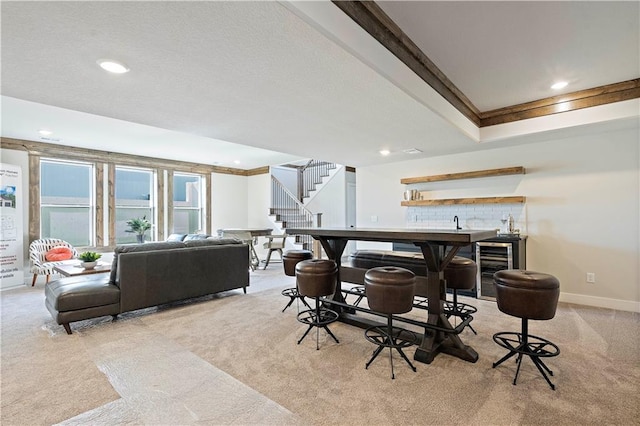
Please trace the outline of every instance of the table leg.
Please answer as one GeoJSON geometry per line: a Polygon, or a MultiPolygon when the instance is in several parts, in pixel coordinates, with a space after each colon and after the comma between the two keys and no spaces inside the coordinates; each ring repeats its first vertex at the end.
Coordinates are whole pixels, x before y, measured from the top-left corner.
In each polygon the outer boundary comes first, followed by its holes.
{"type": "MultiPolygon", "coordinates": [[[[338,269],[337,274],[337,281],[336,290],[331,299],[342,303],[346,303],[342,292],[340,275],[341,261],[342,256],[348,242],[348,239],[336,239],[318,238],[329,259],[334,260],[336,263],[338,269]]],[[[346,309],[352,313],[356,311],[345,308],[340,308],[340,312],[346,309]]]]}
{"type": "MultiPolygon", "coordinates": [[[[443,303],[446,299],[446,287],[443,277],[443,272],[448,262],[456,253],[459,247],[452,247],[453,252],[444,257],[445,246],[436,246],[429,244],[420,244],[427,266],[427,296],[429,301],[428,308],[428,324],[453,330],[452,326],[443,311],[443,303]]],[[[417,348],[414,357],[416,361],[430,364],[439,352],[446,353],[470,362],[478,361],[478,353],[472,348],[464,344],[457,334],[443,332],[425,328],[424,334],[421,345],[417,348]]]]}
{"type": "Polygon", "coordinates": [[[256,270],[259,265],[260,261],[260,260],[255,249],[254,243],[253,239],[249,241],[250,251],[250,261],[252,268],[252,270],[256,270]]]}

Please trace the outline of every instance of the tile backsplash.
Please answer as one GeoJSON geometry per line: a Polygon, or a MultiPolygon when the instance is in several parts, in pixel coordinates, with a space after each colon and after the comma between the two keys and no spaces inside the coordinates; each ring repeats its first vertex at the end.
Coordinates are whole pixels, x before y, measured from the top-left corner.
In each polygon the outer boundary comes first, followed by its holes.
{"type": "Polygon", "coordinates": [[[455,229],[454,216],[458,216],[460,226],[464,229],[500,229],[500,232],[506,232],[508,224],[500,221],[507,218],[510,212],[514,218],[514,228],[519,229],[521,234],[527,234],[526,223],[526,213],[525,204],[517,203],[509,204],[470,204],[427,206],[415,206],[407,207],[406,214],[406,223],[409,228],[455,229]]]}

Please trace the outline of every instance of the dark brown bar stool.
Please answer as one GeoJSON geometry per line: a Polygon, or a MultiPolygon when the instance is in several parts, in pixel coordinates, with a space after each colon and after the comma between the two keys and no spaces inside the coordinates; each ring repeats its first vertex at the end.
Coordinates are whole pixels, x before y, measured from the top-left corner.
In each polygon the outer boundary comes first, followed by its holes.
{"type": "Polygon", "coordinates": [[[315,259],[300,261],[295,268],[299,293],[303,296],[315,298],[316,305],[315,309],[311,309],[300,312],[297,317],[298,321],[308,325],[308,328],[298,342],[299,345],[312,328],[316,327],[316,343],[317,351],[319,348],[319,328],[324,328],[331,337],[339,344],[339,341],[330,330],[327,325],[338,319],[338,313],[325,307],[321,307],[319,298],[321,297],[333,295],[336,289],[337,271],[337,265],[333,260],[315,259]]]}
{"type": "MultiPolygon", "coordinates": [[[[313,255],[311,251],[307,250],[287,250],[283,256],[283,263],[285,275],[290,276],[296,276],[296,272],[295,270],[296,266],[300,261],[312,259],[313,255]]],[[[285,296],[290,297],[290,300],[281,312],[284,312],[296,299],[300,299],[305,306],[310,309],[312,309],[305,300],[304,297],[299,294],[296,281],[296,287],[289,288],[282,290],[282,295],[285,296]]]]}
{"type": "Polygon", "coordinates": [[[549,320],[555,316],[559,294],[559,281],[554,276],[544,273],[522,270],[505,270],[494,273],[494,282],[496,286],[496,299],[499,310],[505,313],[522,319],[522,333],[504,332],[494,334],[493,339],[497,344],[509,350],[505,356],[493,364],[493,369],[518,353],[517,370],[512,385],[516,385],[523,355],[528,355],[552,389],[555,390],[555,386],[551,382],[546,373],[553,374],[541,358],[557,356],[560,352],[558,346],[548,340],[528,334],[528,320],[549,320]]]}
{"type": "MultiPolygon", "coordinates": [[[[474,288],[476,284],[477,265],[473,260],[463,257],[455,256],[446,267],[444,271],[444,276],[447,288],[452,289],[453,293],[453,302],[444,302],[444,312],[447,317],[456,316],[462,319],[463,321],[470,317],[473,313],[477,312],[477,308],[471,305],[463,303],[458,303],[457,298],[457,290],[469,290],[474,288]]],[[[476,332],[470,324],[466,325],[476,334],[476,332]]]]}
{"type": "Polygon", "coordinates": [[[410,346],[416,343],[418,339],[416,334],[403,328],[393,327],[392,322],[392,315],[408,312],[412,310],[415,291],[415,274],[407,269],[391,266],[371,268],[365,274],[365,283],[366,295],[369,307],[373,311],[386,314],[387,320],[386,327],[375,326],[368,328],[365,332],[365,338],[378,346],[371,358],[366,364],[366,370],[384,348],[389,347],[391,371],[391,379],[395,378],[394,374],[392,349],[397,350],[415,373],[416,369],[404,353],[402,349],[410,346]]]}

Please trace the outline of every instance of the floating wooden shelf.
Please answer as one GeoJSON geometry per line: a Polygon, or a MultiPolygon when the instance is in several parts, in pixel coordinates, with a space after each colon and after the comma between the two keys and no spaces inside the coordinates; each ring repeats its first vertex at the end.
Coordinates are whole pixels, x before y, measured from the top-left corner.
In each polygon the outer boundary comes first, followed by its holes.
{"type": "Polygon", "coordinates": [[[525,174],[525,168],[521,166],[514,167],[504,168],[466,172],[437,175],[400,179],[402,184],[410,184],[431,182],[451,180],[475,178],[520,174],[525,174]]]}
{"type": "Polygon", "coordinates": [[[526,197],[522,196],[509,196],[507,197],[495,197],[473,198],[445,199],[418,200],[408,201],[402,201],[400,206],[426,206],[445,205],[468,204],[498,204],[519,203],[523,203],[526,201],[526,197]]]}

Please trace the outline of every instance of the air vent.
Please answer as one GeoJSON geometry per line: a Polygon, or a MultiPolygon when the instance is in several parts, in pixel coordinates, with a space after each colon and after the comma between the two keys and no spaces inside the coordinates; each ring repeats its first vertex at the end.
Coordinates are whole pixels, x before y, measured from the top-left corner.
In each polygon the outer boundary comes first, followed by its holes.
{"type": "Polygon", "coordinates": [[[403,150],[404,153],[409,154],[418,154],[423,152],[419,149],[415,148],[409,148],[411,149],[407,149],[403,150]]]}

